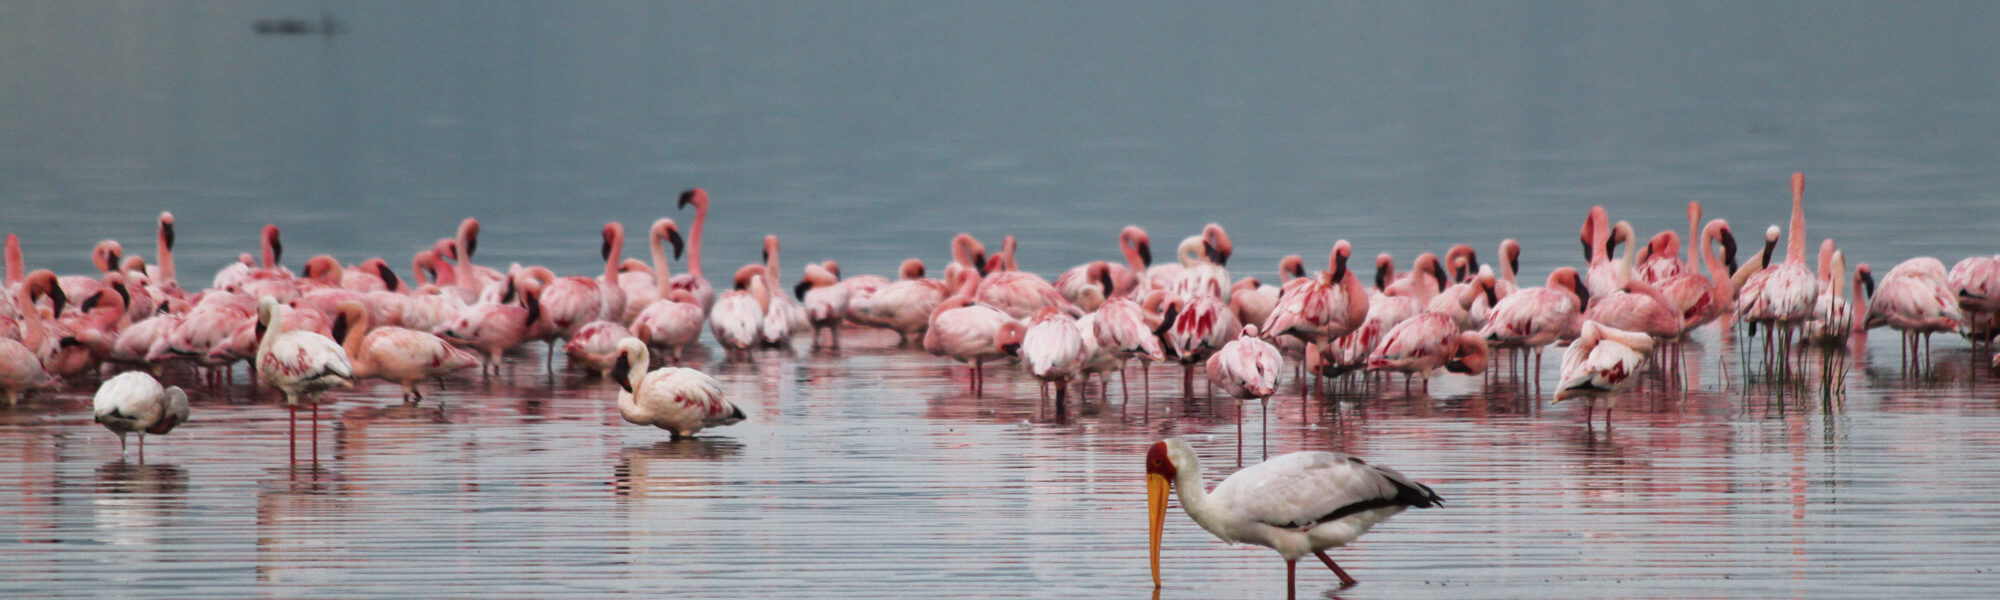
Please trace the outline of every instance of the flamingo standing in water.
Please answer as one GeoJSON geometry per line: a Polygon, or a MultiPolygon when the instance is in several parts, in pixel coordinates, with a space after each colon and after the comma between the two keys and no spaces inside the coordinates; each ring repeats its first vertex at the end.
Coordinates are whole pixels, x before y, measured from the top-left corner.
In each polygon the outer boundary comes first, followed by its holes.
{"type": "Polygon", "coordinates": [[[256,356],[257,375],[267,384],[283,393],[291,414],[290,427],[294,460],[296,452],[296,408],[301,398],[312,405],[312,439],[313,457],[317,459],[317,425],[318,407],[325,391],[338,387],[351,387],[354,381],[353,368],[342,347],[329,337],[314,332],[285,330],[281,313],[285,308],[273,298],[265,296],[258,303],[258,327],[262,332],[256,356]]]}
{"type": "Polygon", "coordinates": [[[403,397],[406,402],[419,402],[423,396],[415,385],[421,380],[440,377],[463,369],[481,366],[479,356],[453,346],[438,336],[430,333],[392,326],[372,327],[369,313],[360,302],[348,301],[339,304],[332,328],[332,338],[339,341],[352,367],[352,376],[356,379],[378,379],[399,384],[403,389],[403,397]]]}
{"type": "Polygon", "coordinates": [[[1928,339],[1931,333],[1957,330],[1967,321],[1958,303],[1958,297],[1949,284],[1942,262],[1932,257],[1917,257],[1905,261],[1892,269],[1885,276],[1869,301],[1869,327],[1887,325],[1903,333],[1904,369],[1921,369],[1930,363],[1928,356],[1928,339]]]}
{"type": "Polygon", "coordinates": [[[1967,319],[1967,332],[1976,344],[1990,343],[2000,323],[2000,255],[1968,257],[1956,263],[1947,274],[1947,282],[1956,296],[1961,310],[1967,319]]]}
{"type": "Polygon", "coordinates": [[[1182,297],[1201,295],[1215,297],[1225,304],[1229,302],[1231,294],[1231,280],[1226,269],[1226,263],[1233,254],[1233,245],[1225,231],[1219,224],[1211,223],[1205,226],[1196,246],[1192,246],[1184,242],[1179,249],[1179,256],[1183,269],[1180,277],[1170,291],[1182,297]],[[1199,248],[1200,254],[1193,254],[1188,250],[1199,248]]]}
{"type": "Polygon", "coordinates": [[[761,340],[761,331],[770,296],[764,277],[765,266],[753,264],[740,268],[733,278],[734,289],[719,297],[709,320],[711,329],[717,340],[730,355],[746,355],[761,340]]]}
{"type": "Polygon", "coordinates": [[[1586,423],[1590,422],[1591,402],[1597,398],[1605,398],[1607,427],[1616,399],[1613,394],[1628,388],[1636,381],[1633,377],[1653,348],[1654,338],[1644,333],[1621,330],[1602,325],[1594,321],[1586,321],[1577,339],[1571,342],[1564,354],[1560,379],[1553,404],[1572,397],[1584,397],[1586,404],[1586,423]]]}
{"type": "Polygon", "coordinates": [[[980,279],[976,273],[970,273],[957,293],[938,305],[933,312],[923,340],[923,348],[933,354],[948,357],[974,365],[970,386],[975,395],[983,394],[983,365],[985,361],[1004,358],[1009,355],[999,346],[998,338],[1002,325],[1016,320],[995,307],[972,301],[980,279]]]}
{"type": "Polygon", "coordinates": [[[1263,420],[1260,431],[1264,454],[1268,457],[1268,399],[1275,393],[1279,374],[1283,367],[1283,360],[1277,347],[1259,338],[1256,325],[1245,326],[1243,335],[1225,345],[1208,359],[1205,369],[1210,381],[1238,401],[1238,460],[1240,465],[1242,449],[1242,416],[1243,400],[1255,398],[1260,400],[1260,416],[1263,420]]]}
{"type": "Polygon", "coordinates": [[[685,290],[701,304],[705,315],[712,309],[717,299],[717,295],[709,281],[703,277],[701,255],[704,228],[709,209],[709,197],[703,188],[694,188],[686,191],[679,197],[678,208],[684,209],[691,205],[696,207],[696,217],[689,240],[687,272],[672,278],[671,283],[674,289],[685,290]]]}
{"type": "Polygon", "coordinates": [[[1424,381],[1423,391],[1428,393],[1428,379],[1435,370],[1442,367],[1454,373],[1476,375],[1484,373],[1487,366],[1488,347],[1478,333],[1461,331],[1448,313],[1426,311],[1398,324],[1384,335],[1382,342],[1369,356],[1368,369],[1372,371],[1398,371],[1424,381]]]}
{"type": "Polygon", "coordinates": [[[776,235],[766,235],[764,240],[765,276],[770,289],[777,291],[769,296],[761,329],[762,343],[767,346],[786,346],[795,334],[811,328],[810,318],[803,306],[791,297],[783,294],[780,260],[780,244],[776,235]]]}
{"type": "MultiPolygon", "coordinates": [[[[56,379],[44,368],[39,349],[47,342],[40,312],[34,301],[35,292],[32,286],[24,284],[14,286],[12,294],[14,304],[19,313],[20,340],[0,334],[0,394],[4,394],[9,406],[15,405],[24,392],[56,386],[56,379]]],[[[61,306],[63,300],[58,296],[51,301],[57,306],[61,306]]],[[[50,287],[60,289],[51,281],[50,287]]]]}
{"type": "Polygon", "coordinates": [[[945,283],[925,278],[925,269],[921,260],[907,259],[899,269],[900,279],[880,288],[864,300],[858,299],[850,301],[850,312],[861,322],[877,327],[891,329],[899,334],[899,346],[908,344],[927,328],[931,313],[950,293],[945,283]]]}
{"type": "Polygon", "coordinates": [[[719,382],[702,372],[687,368],[667,367],[649,370],[649,351],[644,343],[635,338],[626,338],[618,343],[619,354],[610,376],[622,387],[617,399],[620,414],[628,423],[655,427],[669,431],[671,440],[689,437],[703,429],[734,424],[746,419],[744,411],[724,399],[719,382]]]}
{"type": "Polygon", "coordinates": [[[482,374],[489,370],[498,375],[503,352],[525,342],[542,319],[539,285],[533,281],[518,285],[510,277],[505,284],[502,302],[482,303],[468,306],[449,321],[432,330],[433,334],[460,344],[479,349],[485,353],[485,362],[481,369],[482,374]],[[512,302],[517,289],[522,301],[518,306],[512,302]]]}
{"type": "MultiPolygon", "coordinates": [[[[1165,357],[1157,319],[1140,304],[1129,297],[1109,299],[1093,314],[1092,329],[1088,334],[1094,336],[1098,345],[1110,352],[1114,359],[1121,361],[1121,390],[1125,400],[1129,402],[1129,389],[1122,361],[1136,358],[1141,363],[1142,383],[1148,382],[1146,375],[1150,364],[1164,361],[1165,357]]],[[[1149,397],[1149,383],[1146,383],[1146,396],[1149,397]]]]}
{"type": "Polygon", "coordinates": [[[618,222],[606,223],[602,231],[603,242],[600,253],[604,263],[604,274],[597,278],[577,276],[559,278],[547,284],[541,295],[542,309],[550,328],[548,340],[547,368],[551,371],[556,339],[572,339],[584,325],[593,321],[612,321],[623,318],[625,300],[622,288],[617,284],[619,259],[624,237],[624,229],[618,222]]]}
{"type": "Polygon", "coordinates": [[[1001,253],[990,258],[988,268],[975,293],[976,300],[1001,310],[1017,320],[1031,317],[1042,309],[1052,307],[1075,316],[1083,314],[1059,293],[1054,286],[1035,274],[1018,271],[1015,259],[1016,242],[1014,236],[1006,236],[1001,253]]]}
{"type": "Polygon", "coordinates": [[[836,274],[819,264],[808,264],[801,282],[794,289],[795,296],[804,306],[812,331],[814,346],[819,346],[820,331],[828,331],[830,347],[837,349],[840,345],[840,325],[845,319],[849,297],[848,290],[836,274]]]}
{"type": "MultiPolygon", "coordinates": [[[[1329,256],[1329,270],[1321,278],[1296,278],[1286,282],[1278,302],[1260,328],[1268,336],[1291,335],[1308,344],[1308,354],[1355,330],[1366,321],[1369,311],[1370,297],[1358,278],[1347,266],[1352,254],[1351,244],[1343,239],[1334,244],[1329,256]]],[[[1302,398],[1307,392],[1302,384],[1302,398]]]]}
{"type": "Polygon", "coordinates": [[[1204,363],[1213,352],[1240,336],[1242,327],[1223,300],[1206,294],[1166,299],[1162,305],[1165,312],[1162,320],[1167,348],[1171,350],[1183,369],[1183,390],[1185,398],[1192,398],[1195,365],[1204,363]]]}
{"type": "MultiPolygon", "coordinates": [[[[660,299],[645,307],[634,320],[630,331],[650,347],[663,349],[675,363],[679,362],[683,349],[698,343],[706,313],[699,299],[688,291],[672,287],[669,266],[664,253],[656,253],[654,269],[657,292],[660,299]]],[[[674,222],[669,219],[661,219],[653,228],[660,237],[670,241],[674,248],[674,255],[678,257],[682,248],[682,242],[674,222]]]]}
{"type": "Polygon", "coordinates": [[[152,376],[142,372],[132,371],[116,376],[104,382],[97,391],[93,399],[94,420],[118,435],[121,445],[121,456],[126,448],[126,434],[139,433],[139,460],[144,461],[144,442],[146,434],[164,435],[190,418],[190,409],[186,393],[177,386],[164,387],[152,376]]]}
{"type": "Polygon", "coordinates": [[[1803,175],[1795,172],[1791,182],[1793,205],[1784,263],[1765,269],[1749,278],[1742,290],[1737,315],[1739,321],[1765,324],[1767,352],[1773,337],[1779,337],[1778,354],[1783,372],[1792,372],[1790,352],[1792,337],[1807,318],[1819,293],[1817,279],[1805,263],[1806,236],[1802,205],[1803,175]]]}
{"type": "Polygon", "coordinates": [[[662,218],[656,220],[648,230],[648,245],[652,260],[651,264],[640,263],[634,259],[625,259],[621,262],[618,282],[626,297],[625,312],[619,323],[633,324],[641,313],[654,303],[666,297],[665,290],[671,287],[669,275],[663,269],[668,260],[664,244],[669,234],[673,235],[674,258],[678,259],[682,251],[682,243],[679,239],[676,225],[672,219],[662,218]]]}
{"type": "Polygon", "coordinates": [[[1010,321],[1002,324],[995,341],[1003,351],[1019,357],[1030,374],[1042,381],[1044,400],[1047,395],[1047,386],[1054,385],[1057,410],[1061,411],[1067,398],[1067,387],[1071,380],[1081,375],[1086,359],[1086,349],[1076,320],[1051,308],[1043,308],[1034,318],[1031,326],[1025,327],[1018,322],[1010,321]]]}
{"type": "Polygon", "coordinates": [[[1407,509],[1440,507],[1444,501],[1430,488],[1393,469],[1368,463],[1344,453],[1300,452],[1283,455],[1235,472],[1212,490],[1205,490],[1200,466],[1193,448],[1176,437],[1152,445],[1146,460],[1150,533],[1150,562],[1156,589],[1160,587],[1160,550],[1168,493],[1176,488],[1184,511],[1199,525],[1225,542],[1254,544],[1274,549],[1286,561],[1288,598],[1296,598],[1296,561],[1309,553],[1320,559],[1347,586],[1356,582],[1324,552],[1356,540],[1376,524],[1407,509]]]}
{"type": "Polygon", "coordinates": [[[1099,288],[1097,297],[1088,300],[1083,296],[1085,288],[1101,285],[1101,281],[1090,273],[1091,268],[1103,261],[1096,261],[1073,267],[1057,277],[1053,284],[1064,298],[1088,312],[1093,312],[1104,299],[1132,294],[1139,286],[1139,276],[1150,263],[1150,257],[1141,253],[1135,242],[1145,234],[1135,226],[1127,226],[1121,231],[1118,242],[1126,264],[1105,263],[1111,282],[1111,286],[1099,288]]]}

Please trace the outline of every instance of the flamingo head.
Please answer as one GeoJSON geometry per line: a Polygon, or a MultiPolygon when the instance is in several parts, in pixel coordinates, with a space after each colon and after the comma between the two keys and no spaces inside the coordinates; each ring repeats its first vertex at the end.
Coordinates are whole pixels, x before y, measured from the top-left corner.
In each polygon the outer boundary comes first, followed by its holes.
{"type": "Polygon", "coordinates": [[[1120,231],[1120,244],[1134,248],[1140,258],[1142,266],[1150,267],[1153,260],[1150,244],[1150,238],[1144,230],[1135,225],[1127,225],[1120,231]]]}
{"type": "Polygon", "coordinates": [[[1427,273],[1434,278],[1440,292],[1444,290],[1448,281],[1444,266],[1435,254],[1429,253],[1422,253],[1413,264],[1413,270],[1420,273],[1427,273]]]}
{"type": "Polygon", "coordinates": [[[1376,261],[1375,287],[1379,291],[1386,290],[1386,285],[1395,277],[1395,268],[1393,262],[1393,256],[1387,253],[1378,254],[1376,261]]]}
{"type": "Polygon", "coordinates": [[[1205,255],[1209,261],[1216,265],[1225,267],[1228,260],[1233,254],[1233,244],[1224,229],[1218,223],[1210,223],[1203,228],[1202,239],[1205,255]]]}
{"type": "Polygon", "coordinates": [[[122,258],[122,247],[116,240],[104,240],[97,243],[93,248],[92,255],[93,264],[102,272],[109,272],[117,269],[122,258]]]}
{"type": "Polygon", "coordinates": [[[1716,230],[1716,236],[1723,248],[1723,262],[1728,274],[1734,275],[1738,267],[1737,256],[1737,244],[1732,232],[1727,223],[1720,219],[1709,222],[1708,228],[1716,230]]]}
{"type": "Polygon", "coordinates": [[[684,209],[691,205],[696,206],[698,210],[705,210],[708,205],[708,196],[704,189],[700,188],[692,188],[685,191],[678,197],[677,209],[684,209]]]}
{"type": "Polygon", "coordinates": [[[402,286],[400,280],[385,260],[378,257],[364,261],[364,267],[372,266],[375,273],[383,282],[387,290],[391,292],[399,292],[402,286]]]}
{"type": "Polygon", "coordinates": [[[1305,269],[1303,265],[1303,259],[1298,255],[1289,255],[1281,259],[1279,267],[1279,280],[1284,281],[1305,277],[1305,269]]]}
{"type": "Polygon", "coordinates": [[[279,229],[275,224],[267,224],[262,228],[261,237],[264,244],[270,248],[272,266],[282,263],[282,246],[279,229]]]}
{"type": "Polygon", "coordinates": [[[610,375],[627,393],[633,392],[635,387],[634,373],[643,375],[649,367],[649,353],[644,343],[635,337],[627,337],[620,340],[617,346],[617,357],[613,365],[610,375]]]}
{"type": "Polygon", "coordinates": [[[995,343],[1000,351],[1011,356],[1018,356],[1020,349],[1025,337],[1026,328],[1021,323],[1014,321],[1009,321],[1002,324],[995,337],[995,343]]]}
{"type": "Polygon", "coordinates": [[[1479,266],[1474,249],[1466,244],[1456,244],[1449,249],[1445,257],[1446,262],[1450,264],[1454,272],[1455,279],[1461,281],[1471,273],[1476,271],[1479,266]],[[1462,259],[1464,266],[1459,266],[1462,259]]]}
{"type": "Polygon", "coordinates": [[[469,217],[461,222],[457,232],[457,239],[462,241],[464,255],[468,260],[475,254],[479,230],[478,219],[469,217]]]}
{"type": "Polygon", "coordinates": [[[1862,263],[1856,266],[1856,273],[1857,287],[1861,289],[1866,297],[1872,298],[1875,294],[1876,282],[1872,274],[1872,268],[1866,263],[1862,263]]]}
{"type": "Polygon", "coordinates": [[[676,223],[670,219],[659,219],[653,227],[655,237],[666,240],[672,248],[672,255],[675,260],[679,260],[683,253],[685,242],[680,234],[676,223]]]}
{"type": "Polygon", "coordinates": [[[600,252],[600,259],[609,261],[614,251],[620,247],[624,239],[624,229],[621,223],[613,222],[608,222],[602,230],[602,241],[600,252]]]}
{"type": "Polygon", "coordinates": [[[836,260],[828,259],[820,263],[820,267],[828,272],[836,283],[841,277],[841,269],[836,260]]]}
{"type": "Polygon", "coordinates": [[[899,269],[899,277],[904,280],[913,280],[925,278],[926,272],[924,263],[920,259],[913,258],[904,260],[899,269]]]}
{"type": "Polygon", "coordinates": [[[54,272],[46,269],[38,269],[28,274],[25,279],[24,285],[29,294],[30,300],[44,296],[50,298],[54,317],[60,317],[68,301],[68,297],[59,284],[58,279],[54,272]]]}
{"type": "Polygon", "coordinates": [[[1111,277],[1109,263],[1101,260],[1090,263],[1087,269],[1087,275],[1089,280],[1101,286],[1103,295],[1107,297],[1111,296],[1115,289],[1114,281],[1111,277]]]}
{"type": "Polygon", "coordinates": [[[318,255],[308,260],[303,270],[306,279],[337,287],[340,285],[340,265],[336,259],[328,255],[318,255]]]}
{"type": "Polygon", "coordinates": [[[1774,254],[1776,244],[1781,234],[1781,229],[1775,225],[1770,225],[1765,232],[1765,244],[1760,265],[1765,268],[1768,268],[1774,254]]]}
{"type": "Polygon", "coordinates": [[[1502,259],[1509,273],[1519,273],[1519,263],[1521,251],[1521,246],[1517,240],[1509,238],[1502,241],[1499,250],[1502,259]]]}

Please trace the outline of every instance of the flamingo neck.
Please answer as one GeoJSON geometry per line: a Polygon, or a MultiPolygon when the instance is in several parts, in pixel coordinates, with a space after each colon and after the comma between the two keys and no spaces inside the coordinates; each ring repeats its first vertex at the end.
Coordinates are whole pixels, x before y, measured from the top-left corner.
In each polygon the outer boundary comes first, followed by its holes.
{"type": "Polygon", "coordinates": [[[158,270],[162,285],[176,282],[175,268],[171,245],[166,241],[165,236],[161,235],[158,241],[158,270]]]}
{"type": "Polygon", "coordinates": [[[417,287],[421,287],[428,284],[427,277],[424,267],[425,263],[420,254],[412,259],[411,267],[412,265],[413,276],[418,284],[417,287]]]}
{"type": "Polygon", "coordinates": [[[6,274],[6,286],[15,288],[25,280],[25,273],[22,255],[18,239],[15,235],[9,234],[6,238],[5,252],[6,274]]]}
{"type": "Polygon", "coordinates": [[[783,289],[779,249],[774,245],[769,249],[766,267],[767,272],[767,276],[770,280],[770,285],[775,288],[782,290],[783,289]]]}
{"type": "MultiPolygon", "coordinates": [[[[1697,264],[1697,249],[1693,245],[1702,238],[1697,237],[1698,230],[1697,226],[1701,213],[1698,205],[1690,206],[1689,217],[1689,226],[1687,240],[1688,245],[1687,250],[1686,264],[1691,265],[1697,264]]],[[[1705,253],[1708,249],[1704,246],[1701,251],[1705,253]]]]}
{"type": "Polygon", "coordinates": [[[1128,268],[1134,273],[1142,273],[1146,268],[1140,255],[1137,249],[1127,238],[1122,237],[1119,241],[1121,252],[1128,264],[1128,268]]]}
{"type": "Polygon", "coordinates": [[[475,292],[479,291],[474,281],[474,267],[470,255],[467,251],[467,237],[461,234],[457,240],[456,251],[457,259],[452,265],[456,283],[475,292]]]}
{"type": "Polygon", "coordinates": [[[16,286],[15,299],[17,307],[21,315],[22,338],[21,343],[31,349],[37,349],[43,345],[45,334],[41,320],[41,313],[30,298],[26,286],[16,286]]]}
{"type": "Polygon", "coordinates": [[[701,256],[703,230],[709,208],[707,202],[703,201],[697,205],[696,219],[691,232],[690,247],[688,251],[688,273],[698,280],[702,277],[701,256]]]}
{"type": "Polygon", "coordinates": [[[1806,246],[1806,233],[1802,207],[1802,195],[1795,192],[1788,237],[1785,261],[1789,263],[1803,265],[1805,260],[1806,246]]]}
{"type": "Polygon", "coordinates": [[[603,280],[615,285],[618,279],[618,265],[622,258],[622,248],[624,240],[622,233],[614,233],[610,245],[610,250],[605,257],[603,280]]]}
{"type": "Polygon", "coordinates": [[[1702,263],[1709,271],[1714,291],[1714,297],[1712,301],[1718,305],[1725,305],[1734,299],[1734,286],[1730,284],[1730,275],[1720,259],[1714,255],[1712,245],[1720,241],[1716,239],[1717,234],[1710,232],[1705,232],[1701,239],[1699,252],[1702,263]]]}
{"type": "Polygon", "coordinates": [[[370,324],[368,318],[367,311],[364,307],[361,311],[353,311],[356,315],[351,317],[344,338],[340,340],[345,354],[356,367],[360,367],[362,362],[366,362],[361,352],[363,340],[370,324]]]}

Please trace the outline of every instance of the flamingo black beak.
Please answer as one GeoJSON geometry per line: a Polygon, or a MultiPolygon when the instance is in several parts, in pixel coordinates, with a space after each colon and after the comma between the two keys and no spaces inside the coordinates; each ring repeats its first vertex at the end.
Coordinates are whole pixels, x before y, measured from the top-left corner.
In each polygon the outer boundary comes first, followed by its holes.
{"type": "Polygon", "coordinates": [[[673,249],[673,258],[678,261],[681,257],[683,252],[684,241],[676,229],[669,229],[667,233],[667,238],[673,249]]]}
{"type": "MultiPolygon", "coordinates": [[[[1331,281],[1332,285],[1338,285],[1347,276],[1347,265],[1348,257],[1344,256],[1335,256],[1335,268],[1331,276],[1331,281]]],[[[1382,278],[1378,276],[1378,281],[1382,278]]]]}
{"type": "Polygon", "coordinates": [[[1729,273],[1732,277],[1738,268],[1737,256],[1737,243],[1734,237],[1727,229],[1723,229],[1721,235],[1720,240],[1723,246],[1723,261],[1729,273]]]}
{"type": "Polygon", "coordinates": [[[604,235],[600,250],[600,260],[609,260],[612,249],[612,237],[608,232],[604,235]]]}
{"type": "Polygon", "coordinates": [[[614,364],[611,374],[611,378],[619,384],[627,393],[631,393],[633,389],[630,379],[632,368],[632,361],[621,351],[614,364]]]}
{"type": "Polygon", "coordinates": [[[1098,281],[1102,287],[1104,295],[1108,298],[1114,293],[1115,289],[1114,282],[1107,269],[1099,274],[1098,281]]]}
{"type": "Polygon", "coordinates": [[[173,221],[163,221],[160,225],[161,237],[166,248],[173,249],[175,242],[175,233],[173,221]]]}
{"type": "Polygon", "coordinates": [[[804,301],[806,293],[812,286],[811,280],[802,280],[794,286],[794,296],[800,301],[804,301]]]}
{"type": "Polygon", "coordinates": [[[1143,266],[1150,267],[1153,262],[1153,257],[1149,242],[1145,241],[1139,241],[1136,245],[1143,266]]]}
{"type": "Polygon", "coordinates": [[[1170,487],[1169,481],[1164,475],[1157,473],[1148,473],[1147,478],[1150,541],[1149,548],[1151,570],[1156,590],[1161,587],[1159,561],[1161,544],[1163,535],[1163,527],[1167,506],[1167,498],[1170,487]]]}
{"type": "Polygon", "coordinates": [[[383,281],[388,291],[393,292],[399,291],[400,284],[398,279],[393,270],[384,263],[377,263],[377,276],[383,281]]]}
{"type": "Polygon", "coordinates": [[[683,192],[678,198],[677,209],[684,209],[691,204],[695,189],[690,189],[683,192]]]}
{"type": "Polygon", "coordinates": [[[977,273],[983,277],[988,275],[988,269],[986,265],[985,255],[982,251],[973,255],[973,265],[977,273]]]}
{"type": "Polygon", "coordinates": [[[1203,247],[1204,254],[1209,262],[1216,264],[1218,266],[1225,266],[1227,258],[1214,244],[1204,242],[1203,247]]]}

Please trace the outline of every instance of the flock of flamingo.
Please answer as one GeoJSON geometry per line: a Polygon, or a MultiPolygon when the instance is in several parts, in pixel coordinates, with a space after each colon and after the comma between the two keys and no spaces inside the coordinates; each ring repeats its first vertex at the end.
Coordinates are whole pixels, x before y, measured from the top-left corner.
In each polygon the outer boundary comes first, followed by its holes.
{"type": "MultiPolygon", "coordinates": [[[[11,404],[27,391],[98,377],[107,365],[128,370],[103,382],[93,402],[97,421],[118,434],[163,434],[189,418],[187,393],[153,378],[169,365],[189,364],[219,387],[242,360],[290,406],[295,459],[297,410],[311,408],[315,459],[319,405],[328,391],[371,378],[400,383],[407,402],[421,401],[418,383],[465,369],[498,370],[503,353],[536,340],[547,344],[549,369],[559,341],[570,364],[615,381],[619,411],[630,423],[660,427],[676,438],[744,419],[715,380],[697,370],[671,366],[708,331],[733,358],[802,338],[837,347],[845,324],[887,329],[926,351],[971,364],[971,392],[982,393],[987,363],[1017,363],[1062,405],[1071,386],[1128,372],[1128,364],[1177,363],[1189,397],[1198,371],[1233,399],[1269,401],[1289,360],[1305,394],[1327,379],[1368,372],[1405,374],[1405,386],[1447,373],[1482,375],[1503,351],[1538,383],[1543,349],[1566,341],[1555,398],[1606,398],[1606,410],[1649,361],[1663,374],[1676,370],[1679,343],[1705,324],[1763,332],[1766,370],[1800,378],[1810,349],[1839,347],[1852,332],[1885,325],[1904,332],[1908,366],[1922,363],[1932,333],[1951,332],[1990,342],[2000,318],[2000,257],[1968,257],[1947,271],[1939,259],[1919,256],[1896,266],[1877,284],[1866,263],[1851,270],[1831,238],[1820,245],[1816,271],[1807,262],[1802,175],[1793,175],[1789,239],[1778,259],[1779,227],[1766,229],[1761,250],[1741,261],[1731,227],[1721,218],[1702,224],[1699,204],[1689,203],[1687,238],[1670,228],[1639,244],[1633,227],[1596,206],[1586,213],[1580,234],[1586,265],[1556,268],[1540,288],[1516,285],[1521,244],[1503,240],[1497,264],[1482,264],[1470,245],[1418,256],[1409,272],[1398,273],[1390,255],[1377,256],[1371,285],[1349,266],[1354,250],[1345,239],[1332,245],[1324,271],[1308,273],[1299,255],[1285,257],[1275,284],[1229,277],[1232,240],[1216,223],[1177,244],[1175,261],[1155,264],[1147,232],[1129,225],[1117,237],[1124,261],[1092,261],[1048,279],[1018,269],[1011,235],[995,254],[967,233],[954,237],[942,279],[930,279],[923,261],[907,259],[895,277],[843,275],[834,260],[807,265],[795,287],[785,288],[776,236],[764,238],[764,262],[739,267],[721,294],[702,273],[701,240],[711,201],[701,188],[682,193],[678,207],[697,211],[687,241],[673,219],[659,219],[648,229],[652,260],[620,259],[625,229],[615,221],[603,227],[602,273],[560,277],[544,267],[514,265],[504,272],[475,264],[479,227],[475,218],[414,255],[407,283],[380,257],[345,266],[330,256],[314,256],[297,275],[282,266],[278,227],[264,226],[260,258],[245,253],[197,293],[181,288],[173,263],[174,217],[159,216],[156,264],[125,254],[117,241],[99,242],[90,254],[100,273],[60,276],[46,270],[26,271],[16,238],[7,237],[7,303],[0,303],[0,388],[11,404]],[[686,250],[686,272],[670,272],[686,250]]],[[[1273,547],[1291,564],[1309,552],[1352,583],[1322,550],[1344,544],[1405,507],[1436,507],[1442,499],[1399,473],[1339,454],[1296,452],[1243,470],[1204,493],[1192,449],[1168,439],[1148,454],[1155,582],[1165,492],[1177,485],[1186,512],[1218,537],[1273,547]]]]}

